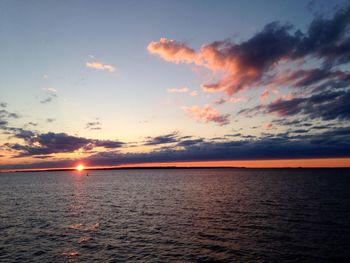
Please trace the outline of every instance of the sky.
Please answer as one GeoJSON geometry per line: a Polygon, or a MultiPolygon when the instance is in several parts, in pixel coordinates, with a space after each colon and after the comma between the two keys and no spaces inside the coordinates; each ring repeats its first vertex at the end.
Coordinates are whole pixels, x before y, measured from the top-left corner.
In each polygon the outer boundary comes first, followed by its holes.
{"type": "Polygon", "coordinates": [[[80,163],[89,166],[184,164],[201,165],[270,166],[350,166],[350,1],[102,1],[5,1],[0,2],[0,169],[73,167],[80,163]]]}

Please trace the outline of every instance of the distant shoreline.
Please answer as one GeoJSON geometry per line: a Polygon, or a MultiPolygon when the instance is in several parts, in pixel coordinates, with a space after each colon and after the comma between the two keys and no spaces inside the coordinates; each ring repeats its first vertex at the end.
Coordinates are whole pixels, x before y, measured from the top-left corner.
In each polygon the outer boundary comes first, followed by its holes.
{"type": "MultiPolygon", "coordinates": [[[[316,169],[350,169],[350,167],[246,167],[224,166],[210,166],[212,167],[204,166],[183,167],[175,166],[157,166],[153,167],[143,166],[137,167],[101,167],[85,168],[82,172],[86,171],[107,170],[179,170],[183,169],[188,170],[200,169],[204,170],[217,169],[252,169],[250,170],[257,169],[262,169],[266,170],[273,169],[309,169],[307,170],[316,169]]],[[[47,168],[49,169],[16,169],[0,170],[0,173],[4,173],[31,172],[46,172],[69,171],[77,171],[76,168],[51,168],[53,169],[47,168]]]]}

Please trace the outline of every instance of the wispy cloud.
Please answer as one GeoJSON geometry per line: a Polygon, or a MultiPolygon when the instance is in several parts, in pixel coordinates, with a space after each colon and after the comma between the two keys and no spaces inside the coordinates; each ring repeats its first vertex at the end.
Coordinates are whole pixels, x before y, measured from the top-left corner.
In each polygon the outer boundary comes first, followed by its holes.
{"type": "Polygon", "coordinates": [[[261,103],[265,103],[267,100],[270,94],[269,90],[267,89],[266,89],[261,93],[260,98],[261,103]]]}
{"type": "Polygon", "coordinates": [[[47,118],[46,121],[47,123],[51,123],[55,121],[55,119],[53,118],[47,118]]]}
{"type": "Polygon", "coordinates": [[[176,88],[170,88],[166,91],[169,93],[185,93],[189,92],[189,88],[186,86],[182,86],[184,87],[176,88]]]}
{"type": "Polygon", "coordinates": [[[95,69],[100,70],[104,70],[110,72],[114,72],[116,70],[114,66],[110,64],[106,64],[102,62],[96,61],[91,61],[93,62],[88,62],[86,63],[86,67],[95,69]]]}
{"type": "Polygon", "coordinates": [[[146,140],[145,145],[157,145],[164,144],[173,143],[178,141],[178,132],[176,131],[171,133],[159,136],[153,137],[147,137],[146,140]]]}
{"type": "Polygon", "coordinates": [[[182,107],[182,109],[190,115],[190,116],[199,121],[209,122],[213,122],[219,125],[219,126],[223,126],[228,124],[230,123],[229,118],[230,114],[222,114],[216,109],[209,105],[206,105],[202,108],[196,105],[195,106],[189,107],[182,107]]]}
{"type": "Polygon", "coordinates": [[[198,92],[194,90],[195,91],[190,92],[190,96],[192,96],[193,97],[198,95],[198,92]]]}
{"type": "Polygon", "coordinates": [[[99,121],[94,121],[86,123],[85,128],[85,129],[94,130],[101,130],[101,122],[99,121]]]}
{"type": "Polygon", "coordinates": [[[0,118],[12,119],[16,119],[20,118],[20,115],[16,113],[10,112],[4,109],[1,109],[0,112],[0,118]]]}
{"type": "Polygon", "coordinates": [[[266,129],[271,129],[273,126],[271,123],[267,122],[265,124],[264,122],[263,128],[266,129]]]}
{"type": "Polygon", "coordinates": [[[53,99],[53,97],[48,97],[40,101],[40,103],[45,104],[51,102],[53,99]]]}
{"type": "Polygon", "coordinates": [[[54,98],[58,97],[58,92],[56,88],[50,87],[45,88],[41,89],[44,90],[47,94],[48,96],[40,101],[40,103],[45,104],[51,102],[54,98]]]}
{"type": "Polygon", "coordinates": [[[7,103],[3,102],[0,102],[0,107],[5,108],[7,107],[7,103]]]}
{"type": "Polygon", "coordinates": [[[57,94],[58,92],[56,88],[50,87],[46,87],[48,88],[43,88],[43,90],[51,94],[57,94]]]}
{"type": "Polygon", "coordinates": [[[213,101],[215,102],[212,103],[219,105],[223,104],[227,102],[233,103],[233,104],[241,102],[244,102],[248,100],[246,97],[230,97],[226,98],[219,98],[213,101]]]}

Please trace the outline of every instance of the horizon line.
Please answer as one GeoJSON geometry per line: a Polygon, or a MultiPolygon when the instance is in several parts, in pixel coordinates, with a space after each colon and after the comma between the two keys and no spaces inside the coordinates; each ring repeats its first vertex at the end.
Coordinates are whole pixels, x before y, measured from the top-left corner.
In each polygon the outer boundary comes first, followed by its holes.
{"type": "Polygon", "coordinates": [[[82,171],[78,171],[76,167],[60,168],[36,168],[30,169],[32,168],[16,169],[4,169],[0,170],[0,173],[6,173],[29,172],[44,172],[67,171],[75,171],[79,172],[88,171],[111,170],[136,170],[140,169],[145,170],[150,170],[155,169],[153,170],[170,169],[350,169],[350,166],[343,166],[339,167],[335,166],[331,167],[324,167],[320,166],[310,167],[304,167],[300,166],[298,167],[292,166],[278,167],[279,166],[271,167],[264,167],[258,166],[254,167],[238,166],[177,166],[169,165],[167,166],[116,166],[94,167],[85,167],[82,171]]]}

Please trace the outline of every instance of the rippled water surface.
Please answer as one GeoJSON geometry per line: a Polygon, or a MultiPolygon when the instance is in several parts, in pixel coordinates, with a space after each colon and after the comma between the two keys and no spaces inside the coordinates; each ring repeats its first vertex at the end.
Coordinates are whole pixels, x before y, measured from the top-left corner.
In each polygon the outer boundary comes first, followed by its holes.
{"type": "Polygon", "coordinates": [[[350,170],[302,170],[217,169],[199,170],[137,170],[91,171],[87,177],[84,172],[0,173],[0,262],[170,262],[210,262],[214,261],[231,262],[280,262],[284,261],[299,262],[350,262],[350,170]]]}

